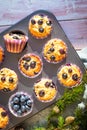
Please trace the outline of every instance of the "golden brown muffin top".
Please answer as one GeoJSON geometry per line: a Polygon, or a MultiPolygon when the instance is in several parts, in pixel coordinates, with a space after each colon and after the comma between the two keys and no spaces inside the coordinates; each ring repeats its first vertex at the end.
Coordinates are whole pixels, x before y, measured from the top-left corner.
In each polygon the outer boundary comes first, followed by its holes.
{"type": "Polygon", "coordinates": [[[29,77],[33,78],[32,77],[36,76],[41,72],[42,68],[43,64],[42,66],[42,62],[40,58],[40,57],[34,54],[25,54],[19,61],[19,67],[20,71],[26,76],[29,77]]]}
{"type": "Polygon", "coordinates": [[[37,14],[39,15],[35,15],[30,19],[29,24],[29,30],[33,36],[35,36],[37,38],[45,38],[46,37],[51,33],[52,29],[52,21],[48,18],[49,17],[45,15],[41,15],[37,14]]]}
{"type": "Polygon", "coordinates": [[[67,87],[71,87],[75,86],[80,83],[82,78],[82,74],[80,68],[74,64],[68,64],[66,65],[61,67],[61,68],[57,74],[58,79],[60,83],[67,87]]]}
{"type": "Polygon", "coordinates": [[[67,51],[67,47],[65,43],[60,39],[55,38],[50,40],[45,44],[45,45],[43,49],[43,55],[45,59],[49,62],[53,63],[57,63],[64,59],[65,57],[66,59],[67,51]]]}
{"type": "Polygon", "coordinates": [[[57,93],[57,90],[55,85],[51,79],[47,79],[43,78],[42,79],[34,84],[34,91],[37,98],[39,100],[43,102],[48,102],[54,99],[57,93]]]}
{"type": "Polygon", "coordinates": [[[14,31],[12,31],[4,35],[4,38],[8,40],[21,40],[19,41],[23,40],[21,41],[27,41],[28,39],[28,38],[23,32],[16,30],[14,31]]]}
{"type": "Polygon", "coordinates": [[[0,127],[1,129],[5,128],[8,124],[9,122],[9,118],[7,113],[6,110],[1,107],[0,108],[0,127]]]}
{"type": "Polygon", "coordinates": [[[0,90],[2,90],[6,92],[12,91],[17,87],[18,79],[17,75],[13,70],[6,68],[2,68],[0,71],[0,90]]]}

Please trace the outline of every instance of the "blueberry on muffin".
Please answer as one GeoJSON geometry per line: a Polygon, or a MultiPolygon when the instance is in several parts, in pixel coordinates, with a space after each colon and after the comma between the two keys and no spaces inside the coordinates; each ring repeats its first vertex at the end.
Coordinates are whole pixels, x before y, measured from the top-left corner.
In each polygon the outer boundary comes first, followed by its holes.
{"type": "Polygon", "coordinates": [[[42,39],[47,37],[47,36],[51,34],[52,28],[52,20],[47,16],[43,14],[38,14],[34,15],[30,20],[29,22],[29,26],[28,29],[29,27],[29,32],[36,38],[42,39]]]}

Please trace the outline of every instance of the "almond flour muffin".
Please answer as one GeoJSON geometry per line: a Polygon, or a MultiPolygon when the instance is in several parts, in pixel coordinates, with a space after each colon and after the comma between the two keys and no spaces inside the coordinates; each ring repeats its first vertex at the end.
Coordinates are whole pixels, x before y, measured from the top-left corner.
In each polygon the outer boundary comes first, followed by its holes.
{"type": "Polygon", "coordinates": [[[47,37],[47,36],[51,34],[52,28],[52,20],[47,16],[43,14],[36,14],[38,15],[34,15],[30,20],[29,22],[29,26],[28,29],[29,27],[29,32],[36,38],[42,39],[47,37]]]}
{"type": "Polygon", "coordinates": [[[6,68],[2,68],[0,71],[0,90],[4,92],[8,92],[12,91],[16,89],[18,83],[18,79],[17,75],[13,70],[6,68]]]}
{"type": "Polygon", "coordinates": [[[7,124],[8,126],[9,121],[9,117],[7,112],[5,108],[1,106],[0,107],[0,129],[2,129],[6,128],[7,124]]]}
{"type": "Polygon", "coordinates": [[[43,65],[41,60],[40,57],[35,54],[31,53],[27,53],[29,54],[26,54],[22,57],[20,59],[18,65],[18,67],[20,71],[25,77],[34,78],[36,77],[41,73],[43,65]]]}
{"type": "Polygon", "coordinates": [[[67,55],[67,47],[65,43],[60,39],[55,38],[50,40],[45,44],[45,46],[43,48],[43,55],[44,59],[50,63],[57,63],[65,59],[67,55]]]}
{"type": "Polygon", "coordinates": [[[18,53],[22,52],[25,46],[27,41],[28,41],[28,37],[21,31],[19,30],[16,30],[12,31],[4,35],[4,39],[7,51],[13,53],[18,53]]]}
{"type": "Polygon", "coordinates": [[[54,100],[55,96],[56,98],[57,92],[57,88],[53,81],[51,79],[43,78],[41,80],[37,81],[34,85],[34,92],[37,99],[42,102],[49,102],[53,100],[54,100]]]}
{"type": "Polygon", "coordinates": [[[16,117],[22,117],[26,116],[32,112],[33,108],[33,100],[30,95],[25,92],[21,92],[23,91],[19,92],[14,93],[16,94],[11,95],[10,99],[9,97],[8,105],[10,112],[16,117]]]}
{"type": "Polygon", "coordinates": [[[64,86],[68,87],[69,88],[73,87],[77,85],[81,82],[82,77],[82,73],[80,69],[77,65],[73,64],[68,64],[64,65],[58,70],[57,75],[58,81],[64,86]]]}
{"type": "Polygon", "coordinates": [[[0,45],[0,64],[3,62],[4,58],[4,51],[2,47],[0,45]]]}

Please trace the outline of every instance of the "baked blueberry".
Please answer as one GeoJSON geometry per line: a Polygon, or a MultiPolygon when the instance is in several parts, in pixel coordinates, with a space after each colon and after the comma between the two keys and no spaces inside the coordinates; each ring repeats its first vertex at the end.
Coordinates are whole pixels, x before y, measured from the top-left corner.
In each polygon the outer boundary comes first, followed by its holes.
{"type": "Polygon", "coordinates": [[[39,21],[38,19],[38,24],[41,25],[43,24],[43,20],[41,18],[39,21]]]}
{"type": "Polygon", "coordinates": [[[6,79],[3,75],[3,77],[1,77],[1,81],[4,82],[6,81],[6,79]]]}
{"type": "Polygon", "coordinates": [[[52,55],[50,58],[52,62],[53,61],[55,60],[55,56],[52,55]]]}
{"type": "Polygon", "coordinates": [[[10,83],[13,83],[14,81],[13,77],[10,77],[9,80],[10,83]]]}
{"type": "Polygon", "coordinates": [[[32,25],[36,24],[36,21],[33,19],[31,19],[31,21],[32,25]]]}
{"type": "Polygon", "coordinates": [[[77,81],[78,79],[78,75],[77,74],[73,74],[72,77],[73,80],[77,81]]]}
{"type": "Polygon", "coordinates": [[[39,30],[40,33],[43,33],[44,32],[44,28],[40,27],[39,30]]]}
{"type": "Polygon", "coordinates": [[[34,62],[33,60],[30,64],[30,66],[32,69],[35,68],[36,64],[35,60],[34,62]]]}
{"type": "Polygon", "coordinates": [[[63,79],[67,79],[67,74],[65,73],[63,73],[62,76],[63,79]]]}
{"type": "Polygon", "coordinates": [[[40,90],[42,91],[39,91],[39,96],[42,97],[45,95],[45,91],[44,90],[40,90]]]}
{"type": "Polygon", "coordinates": [[[59,50],[60,54],[65,54],[65,53],[64,49],[61,49],[59,50]]]}

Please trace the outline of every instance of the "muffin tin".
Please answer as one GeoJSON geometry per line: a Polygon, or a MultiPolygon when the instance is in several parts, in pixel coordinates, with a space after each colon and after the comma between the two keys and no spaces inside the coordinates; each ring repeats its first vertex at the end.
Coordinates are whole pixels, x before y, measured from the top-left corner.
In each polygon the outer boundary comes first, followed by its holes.
{"type": "Polygon", "coordinates": [[[0,43],[3,48],[4,48],[5,52],[5,57],[4,62],[0,65],[0,69],[4,67],[6,67],[14,70],[17,74],[19,79],[18,86],[18,90],[12,91],[14,92],[6,93],[0,92],[0,104],[4,106],[4,107],[8,109],[8,111],[10,119],[9,125],[7,126],[6,130],[8,130],[22,122],[26,119],[31,117],[38,113],[40,111],[48,107],[61,97],[62,94],[63,96],[64,88],[62,85],[60,85],[57,79],[57,71],[60,66],[67,63],[73,63],[79,66],[83,74],[84,72],[85,74],[85,68],[78,55],[67,37],[60,25],[55,16],[51,13],[47,11],[43,10],[39,10],[34,12],[19,22],[13,26],[9,28],[0,34],[0,43]],[[29,93],[32,97],[34,102],[34,105],[32,113],[22,118],[14,117],[10,112],[8,108],[8,103],[9,97],[17,91],[21,91],[29,93]],[[67,44],[68,50],[67,57],[61,62],[57,64],[52,64],[45,61],[42,55],[42,49],[45,43],[52,38],[57,38],[61,39],[67,44]],[[53,29],[51,35],[44,39],[37,39],[32,36],[29,32],[28,29],[28,23],[31,17],[36,14],[45,14],[49,16],[53,23],[53,29]],[[18,68],[18,62],[21,57],[27,53],[34,53],[38,55],[42,59],[43,63],[43,70],[41,74],[35,78],[29,79],[31,78],[24,77],[20,72],[18,68]],[[33,93],[33,85],[38,79],[45,77],[52,79],[57,86],[58,88],[58,92],[56,98],[52,102],[46,103],[39,102],[35,97],[33,93]],[[24,32],[28,37],[29,35],[29,40],[23,51],[24,52],[22,52],[18,54],[14,54],[7,52],[6,48],[5,47],[3,36],[7,33],[13,30],[20,30],[24,32]]]}

